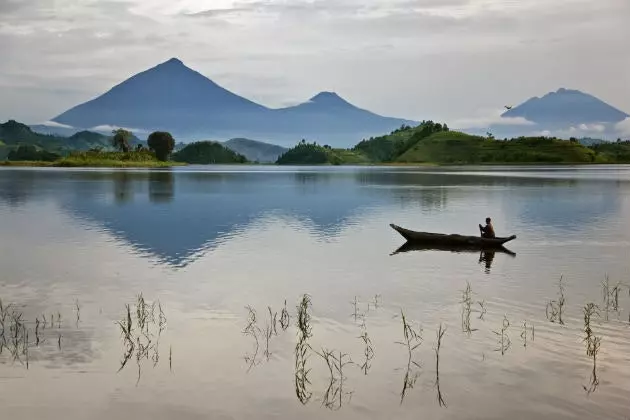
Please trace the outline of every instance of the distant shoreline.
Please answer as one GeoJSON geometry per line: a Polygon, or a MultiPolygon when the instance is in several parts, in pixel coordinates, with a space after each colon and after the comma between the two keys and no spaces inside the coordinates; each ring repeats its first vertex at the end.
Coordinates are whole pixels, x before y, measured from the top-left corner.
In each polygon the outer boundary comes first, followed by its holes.
{"type": "Polygon", "coordinates": [[[115,161],[107,160],[92,162],[84,164],[82,163],[62,160],[49,162],[45,161],[6,161],[0,161],[0,166],[5,167],[47,167],[70,168],[80,167],[93,168],[167,168],[177,166],[187,166],[187,163],[175,162],[145,161],[115,161]]]}
{"type": "MultiPolygon", "coordinates": [[[[626,163],[586,162],[557,162],[553,163],[537,162],[507,162],[503,163],[499,162],[485,163],[437,163],[425,162],[419,163],[401,162],[381,163],[345,164],[338,165],[328,164],[293,164],[289,165],[267,164],[243,163],[208,164],[195,164],[195,166],[225,166],[280,167],[347,167],[351,166],[358,167],[427,167],[474,166],[486,167],[507,166],[556,166],[560,167],[567,166],[576,166],[629,165],[626,163]]],[[[28,161],[6,161],[0,161],[0,167],[21,167],[26,168],[30,167],[67,168],[100,168],[123,169],[127,168],[131,169],[136,168],[166,168],[186,166],[190,166],[190,164],[179,162],[154,162],[150,161],[142,162],[108,161],[96,162],[88,164],[79,164],[64,162],[28,161]]]]}

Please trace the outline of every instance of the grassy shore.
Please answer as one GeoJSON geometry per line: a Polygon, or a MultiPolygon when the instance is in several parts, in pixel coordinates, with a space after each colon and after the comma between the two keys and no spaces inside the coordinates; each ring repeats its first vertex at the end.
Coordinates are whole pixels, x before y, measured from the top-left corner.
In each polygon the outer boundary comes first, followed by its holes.
{"type": "Polygon", "coordinates": [[[185,163],[169,161],[159,161],[150,151],[113,152],[95,151],[89,151],[85,152],[75,152],[67,156],[54,161],[6,161],[0,162],[0,166],[23,167],[87,167],[110,168],[160,168],[186,165],[185,163]]]}

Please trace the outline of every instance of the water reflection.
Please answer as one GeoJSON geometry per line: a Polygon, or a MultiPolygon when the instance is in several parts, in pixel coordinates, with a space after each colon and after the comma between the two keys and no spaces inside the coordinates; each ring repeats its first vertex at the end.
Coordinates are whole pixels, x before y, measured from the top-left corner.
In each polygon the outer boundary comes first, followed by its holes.
{"type": "MultiPolygon", "coordinates": [[[[581,229],[622,208],[618,188],[625,188],[627,183],[607,181],[547,179],[480,174],[473,176],[386,169],[362,169],[358,170],[277,172],[272,169],[252,172],[188,172],[184,170],[107,170],[103,171],[7,170],[0,171],[0,199],[12,207],[23,206],[33,196],[54,201],[73,217],[92,221],[138,249],[173,267],[184,267],[218,245],[265,217],[285,217],[299,221],[317,238],[325,239],[336,236],[364,212],[386,207],[399,210],[416,205],[424,212],[446,211],[452,203],[476,197],[489,197],[493,189],[530,188],[549,190],[549,199],[532,199],[526,195],[513,200],[508,193],[504,203],[507,212],[526,222],[549,229],[581,229]],[[586,190],[594,200],[579,200],[574,191],[578,188],[586,190]]],[[[494,256],[489,252],[481,255],[480,261],[489,273],[494,256]]]]}
{"type": "Polygon", "coordinates": [[[392,256],[405,253],[414,252],[426,252],[443,251],[455,253],[479,253],[479,263],[484,265],[486,274],[490,274],[493,262],[497,253],[504,254],[515,258],[517,254],[504,247],[482,250],[474,246],[449,246],[429,244],[420,244],[409,242],[407,242],[390,254],[392,256]]]}
{"type": "Polygon", "coordinates": [[[173,200],[175,194],[174,179],[173,172],[170,170],[160,170],[158,171],[154,170],[149,172],[149,198],[152,203],[167,203],[173,200]]]}

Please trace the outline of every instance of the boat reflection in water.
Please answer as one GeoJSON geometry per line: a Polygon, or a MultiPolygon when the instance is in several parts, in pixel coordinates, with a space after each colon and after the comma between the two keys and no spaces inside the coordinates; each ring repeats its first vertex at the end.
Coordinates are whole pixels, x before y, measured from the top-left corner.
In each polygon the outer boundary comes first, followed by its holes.
{"type": "Polygon", "coordinates": [[[448,251],[454,253],[479,253],[479,263],[485,263],[485,272],[489,275],[496,253],[506,254],[512,257],[516,257],[516,253],[502,246],[482,249],[478,246],[466,245],[444,245],[426,244],[410,242],[407,242],[390,254],[391,256],[412,251],[448,251]]]}

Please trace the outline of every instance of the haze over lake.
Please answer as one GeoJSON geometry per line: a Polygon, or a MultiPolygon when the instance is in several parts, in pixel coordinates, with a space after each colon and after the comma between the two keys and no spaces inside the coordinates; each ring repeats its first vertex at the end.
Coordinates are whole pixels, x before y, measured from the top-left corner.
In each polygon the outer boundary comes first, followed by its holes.
{"type": "Polygon", "coordinates": [[[630,165],[574,167],[335,167],[191,166],[166,170],[0,169],[0,297],[5,318],[0,328],[0,403],[9,419],[159,419],[334,418],[355,419],[412,418],[461,419],[535,418],[539,419],[624,418],[630,413],[630,349],[628,251],[630,244],[630,165]],[[519,236],[507,245],[512,253],[457,253],[429,250],[399,250],[405,241],[389,227],[390,223],[421,231],[475,235],[486,216],[492,217],[498,236],[519,236]],[[588,354],[583,311],[589,302],[598,305],[590,324],[593,336],[601,340],[595,357],[588,354]],[[297,306],[307,293],[310,334],[301,348],[297,306]],[[329,368],[322,356],[328,350],[342,361],[342,374],[329,368]],[[296,348],[306,351],[307,382],[296,367],[296,348]],[[404,344],[402,313],[413,332],[413,352],[404,344]],[[440,342],[439,388],[437,383],[436,346],[440,325],[447,329],[440,342]],[[281,325],[284,303],[290,322],[281,325]]]}

